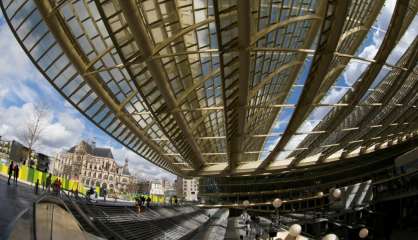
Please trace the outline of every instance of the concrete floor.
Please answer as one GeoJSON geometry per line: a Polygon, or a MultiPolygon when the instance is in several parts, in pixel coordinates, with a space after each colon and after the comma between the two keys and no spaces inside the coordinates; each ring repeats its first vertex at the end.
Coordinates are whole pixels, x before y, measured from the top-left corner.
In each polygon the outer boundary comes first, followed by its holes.
{"type": "Polygon", "coordinates": [[[7,178],[1,175],[0,176],[0,233],[4,231],[8,225],[15,217],[18,214],[26,208],[31,206],[38,196],[34,194],[33,186],[29,186],[19,182],[17,186],[13,183],[10,185],[7,184],[7,178]]]}

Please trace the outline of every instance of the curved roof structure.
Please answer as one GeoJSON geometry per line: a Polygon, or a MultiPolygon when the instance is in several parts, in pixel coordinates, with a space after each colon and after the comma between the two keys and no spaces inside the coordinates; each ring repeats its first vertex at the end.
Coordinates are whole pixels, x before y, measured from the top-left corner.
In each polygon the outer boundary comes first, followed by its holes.
{"type": "Polygon", "coordinates": [[[399,0],[395,1],[373,0],[329,1],[215,0],[82,0],[68,1],[0,0],[2,11],[17,39],[32,61],[54,87],[83,114],[99,127],[130,149],[159,166],[178,175],[239,174],[260,174],[340,160],[379,149],[415,138],[418,126],[417,101],[418,1],[399,0]]]}

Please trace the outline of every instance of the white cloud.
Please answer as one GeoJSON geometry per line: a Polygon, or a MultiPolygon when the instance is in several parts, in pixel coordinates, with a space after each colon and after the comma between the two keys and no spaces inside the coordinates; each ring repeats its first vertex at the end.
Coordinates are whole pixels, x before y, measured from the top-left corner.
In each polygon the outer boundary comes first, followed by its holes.
{"type": "Polygon", "coordinates": [[[396,64],[396,63],[411,45],[415,38],[417,37],[418,33],[418,15],[416,15],[408,28],[402,37],[397,45],[392,51],[388,58],[387,63],[394,65],[396,64]]]}
{"type": "Polygon", "coordinates": [[[111,147],[113,155],[115,159],[119,165],[123,165],[125,160],[128,159],[129,163],[129,168],[132,174],[139,178],[144,179],[152,180],[153,179],[160,179],[165,178],[171,180],[176,179],[174,175],[156,166],[135,153],[128,149],[124,147],[118,148],[111,147]]]}
{"type": "MultiPolygon", "coordinates": [[[[68,148],[80,141],[84,130],[84,125],[80,119],[65,113],[56,114],[51,111],[47,111],[45,118],[44,116],[43,130],[40,135],[39,143],[33,148],[36,150],[51,155],[63,149],[68,148]]],[[[2,112],[2,117],[0,120],[0,135],[8,139],[14,140],[15,139],[23,143],[22,135],[26,128],[25,128],[27,121],[34,113],[34,104],[30,103],[27,103],[21,106],[0,107],[0,112],[2,112]]]]}
{"type": "Polygon", "coordinates": [[[37,93],[26,84],[30,81],[37,81],[35,82],[46,81],[41,79],[41,74],[37,71],[35,71],[30,61],[15,39],[7,25],[4,22],[0,27],[0,78],[0,89],[8,89],[2,93],[3,99],[10,98],[17,98],[25,102],[33,102],[37,97],[37,93]]]}

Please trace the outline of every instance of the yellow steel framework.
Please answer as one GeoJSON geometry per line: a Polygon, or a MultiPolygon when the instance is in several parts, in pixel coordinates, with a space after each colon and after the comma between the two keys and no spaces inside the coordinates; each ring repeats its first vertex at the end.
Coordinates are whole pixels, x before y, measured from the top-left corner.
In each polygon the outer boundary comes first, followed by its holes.
{"type": "Polygon", "coordinates": [[[374,57],[361,56],[357,53],[364,45],[385,5],[385,0],[345,1],[330,0],[284,1],[262,0],[71,0],[0,0],[0,4],[6,20],[25,52],[50,83],[73,105],[95,124],[128,148],[164,169],[179,175],[208,175],[261,174],[309,165],[329,162],[376,150],[415,138],[418,127],[417,100],[418,81],[417,76],[418,41],[416,34],[396,62],[388,59],[409,29],[416,27],[418,1],[397,0],[388,27],[374,57]],[[353,86],[340,86],[336,84],[349,66],[354,60],[367,66],[353,86]],[[318,109],[328,109],[316,125],[308,130],[303,128],[318,109]],[[343,96],[336,102],[324,101],[332,90],[345,90],[343,96]],[[287,115],[286,126],[276,130],[283,120],[282,115],[287,115]],[[293,146],[292,142],[298,138],[299,142],[293,146]]]}

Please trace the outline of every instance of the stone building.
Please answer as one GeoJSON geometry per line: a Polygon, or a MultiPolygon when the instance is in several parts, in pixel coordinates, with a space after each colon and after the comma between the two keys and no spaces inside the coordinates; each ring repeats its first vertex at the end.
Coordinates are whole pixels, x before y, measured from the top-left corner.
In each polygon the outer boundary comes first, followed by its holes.
{"type": "Polygon", "coordinates": [[[186,179],[179,177],[177,177],[175,185],[176,185],[176,193],[178,198],[187,201],[198,201],[198,199],[199,179],[197,178],[186,179]]]}
{"type": "Polygon", "coordinates": [[[79,144],[71,148],[67,151],[59,154],[54,164],[54,174],[60,176],[78,180],[83,183],[86,187],[105,187],[108,189],[108,193],[119,193],[128,191],[128,186],[134,181],[134,177],[130,175],[128,167],[128,160],[125,160],[125,164],[123,166],[119,166],[114,159],[110,148],[97,148],[94,143],[90,144],[82,140],[79,144]]]}

